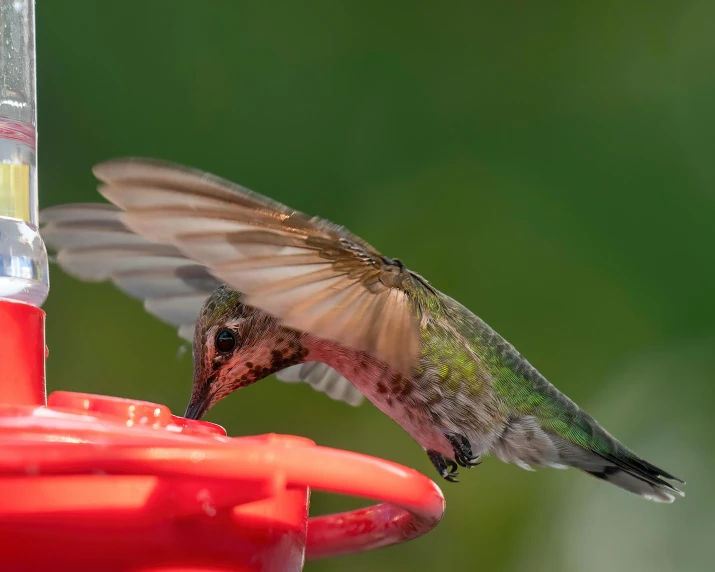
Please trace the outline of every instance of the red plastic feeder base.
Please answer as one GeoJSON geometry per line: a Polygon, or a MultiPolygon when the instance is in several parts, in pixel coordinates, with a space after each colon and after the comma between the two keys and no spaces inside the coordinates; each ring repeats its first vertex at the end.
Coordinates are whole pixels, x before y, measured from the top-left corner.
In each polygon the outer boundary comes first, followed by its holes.
{"type": "Polygon", "coordinates": [[[165,406],[119,398],[55,391],[44,406],[44,341],[42,311],[20,304],[0,301],[0,350],[4,362],[0,388],[0,569],[16,572],[46,570],[101,571],[301,571],[304,560],[347,554],[407,541],[434,528],[444,513],[442,492],[430,479],[413,470],[383,460],[319,446],[304,438],[274,435],[229,439],[219,425],[175,417],[165,406]],[[382,504],[355,511],[308,519],[310,488],[386,501],[382,504]]]}

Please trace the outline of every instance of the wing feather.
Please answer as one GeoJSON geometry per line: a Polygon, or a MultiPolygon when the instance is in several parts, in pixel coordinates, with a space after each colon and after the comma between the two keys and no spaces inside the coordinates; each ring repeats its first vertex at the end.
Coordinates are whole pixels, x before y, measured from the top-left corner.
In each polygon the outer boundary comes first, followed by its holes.
{"type": "Polygon", "coordinates": [[[180,337],[192,342],[194,326],[203,302],[221,283],[202,266],[184,255],[174,246],[152,242],[129,230],[121,220],[122,211],[112,205],[75,204],[48,208],[41,212],[41,233],[47,245],[57,252],[56,261],[67,273],[85,281],[111,281],[124,292],[142,301],[148,312],[172,325],[177,326],[180,337]]]}
{"type": "Polygon", "coordinates": [[[286,382],[306,382],[316,390],[324,393],[333,399],[345,402],[353,406],[358,406],[363,402],[364,396],[351,382],[325,363],[317,362],[308,362],[289,367],[276,374],[277,379],[286,382]]]}
{"type": "Polygon", "coordinates": [[[240,186],[211,175],[173,165],[138,159],[120,159],[98,165],[93,172],[103,183],[100,192],[124,211],[121,220],[129,228],[148,240],[174,246],[184,255],[207,267],[212,274],[246,296],[246,302],[275,316],[287,326],[319,336],[374,355],[402,373],[410,374],[419,352],[419,322],[414,289],[424,284],[398,262],[385,257],[368,244],[345,229],[327,221],[298,212],[240,186]]]}
{"type": "MultiPolygon", "coordinates": [[[[48,246],[57,251],[57,263],[69,274],[86,281],[112,281],[120,290],[142,301],[147,312],[170,324],[178,326],[177,332],[180,338],[192,343],[196,319],[205,300],[221,283],[206,267],[185,256],[174,246],[152,242],[128,229],[121,220],[123,211],[113,205],[91,204],[71,204],[46,209],[41,212],[42,235],[48,246]]],[[[301,369],[305,364],[300,364],[278,373],[277,378],[289,381],[303,381],[332,398],[358,406],[364,397],[351,383],[326,364],[312,362],[309,367],[301,369]]],[[[223,261],[230,271],[239,271],[243,267],[256,270],[265,267],[282,269],[276,262],[282,260],[270,255],[274,250],[274,245],[270,244],[270,234],[262,237],[269,242],[268,252],[261,243],[247,244],[242,257],[235,257],[236,250],[228,243],[233,260],[209,249],[214,243],[209,241],[207,252],[215,257],[215,261],[223,261]]],[[[286,265],[319,264],[325,265],[326,261],[312,254],[304,255],[304,250],[281,246],[286,265]]],[[[216,206],[207,202],[205,206],[216,206]]]]}

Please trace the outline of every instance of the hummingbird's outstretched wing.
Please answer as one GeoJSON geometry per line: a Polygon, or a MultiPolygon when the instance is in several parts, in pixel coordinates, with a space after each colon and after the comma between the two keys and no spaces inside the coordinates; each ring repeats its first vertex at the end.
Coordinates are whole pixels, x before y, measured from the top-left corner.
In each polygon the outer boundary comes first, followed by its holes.
{"type": "Polygon", "coordinates": [[[419,316],[414,299],[415,287],[426,284],[398,261],[387,258],[361,239],[329,221],[308,216],[223,179],[192,169],[156,161],[130,158],[109,161],[94,167],[94,173],[104,183],[99,190],[110,201],[124,211],[122,221],[132,230],[151,241],[175,247],[189,258],[207,267],[212,275],[246,295],[246,302],[278,318],[284,325],[372,354],[404,374],[410,374],[419,352],[419,316]]]}
{"type": "Polygon", "coordinates": [[[364,399],[364,395],[351,383],[338,372],[327,364],[313,361],[298,364],[279,371],[275,376],[280,380],[286,382],[306,382],[316,390],[324,393],[333,399],[355,406],[360,405],[364,399]]]}
{"type": "Polygon", "coordinates": [[[121,211],[112,205],[92,204],[71,204],[44,209],[41,213],[41,235],[48,246],[56,252],[57,263],[69,274],[81,280],[95,282],[110,280],[125,293],[144,302],[145,309],[151,314],[172,325],[177,326],[180,337],[192,343],[194,325],[205,300],[221,283],[208,272],[205,267],[186,257],[175,247],[151,242],[127,229],[120,219],[121,211]]]}
{"type": "MultiPolygon", "coordinates": [[[[222,283],[210,274],[206,267],[185,256],[175,247],[152,242],[129,230],[121,220],[122,211],[113,205],[103,204],[71,204],[47,208],[41,212],[41,234],[46,244],[55,251],[57,264],[70,275],[84,281],[97,282],[110,280],[122,291],[143,302],[146,310],[163,321],[177,327],[179,336],[189,342],[193,342],[195,323],[205,300],[222,283]]],[[[286,382],[304,381],[332,398],[353,405],[359,405],[364,398],[353,384],[327,365],[311,362],[291,367],[278,373],[277,377],[286,382]]]]}

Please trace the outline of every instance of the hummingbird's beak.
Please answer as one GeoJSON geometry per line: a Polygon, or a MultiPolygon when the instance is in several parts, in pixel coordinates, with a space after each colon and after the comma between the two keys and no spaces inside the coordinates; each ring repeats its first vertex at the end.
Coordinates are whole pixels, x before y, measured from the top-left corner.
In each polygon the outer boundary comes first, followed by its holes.
{"type": "Polygon", "coordinates": [[[194,390],[186,410],[184,417],[193,420],[198,420],[208,411],[210,404],[210,393],[209,389],[211,385],[210,380],[201,384],[198,391],[194,390]]]}
{"type": "Polygon", "coordinates": [[[206,403],[203,403],[202,401],[192,398],[188,405],[184,416],[186,419],[197,420],[201,418],[205,413],[207,409],[206,403]]]}

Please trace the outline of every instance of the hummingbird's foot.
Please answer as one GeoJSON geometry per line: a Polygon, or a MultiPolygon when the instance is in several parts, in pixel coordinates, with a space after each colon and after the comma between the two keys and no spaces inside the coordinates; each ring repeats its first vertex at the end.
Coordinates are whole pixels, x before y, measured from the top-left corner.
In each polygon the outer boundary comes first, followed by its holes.
{"type": "Polygon", "coordinates": [[[470,469],[482,463],[479,455],[474,455],[471,448],[471,444],[465,436],[460,434],[450,433],[445,435],[447,439],[453,447],[456,463],[463,467],[470,469]]]}
{"type": "Polygon", "coordinates": [[[450,482],[459,482],[458,477],[458,471],[456,463],[447,459],[439,453],[433,450],[428,450],[427,454],[430,460],[440,475],[443,478],[450,482]]]}

